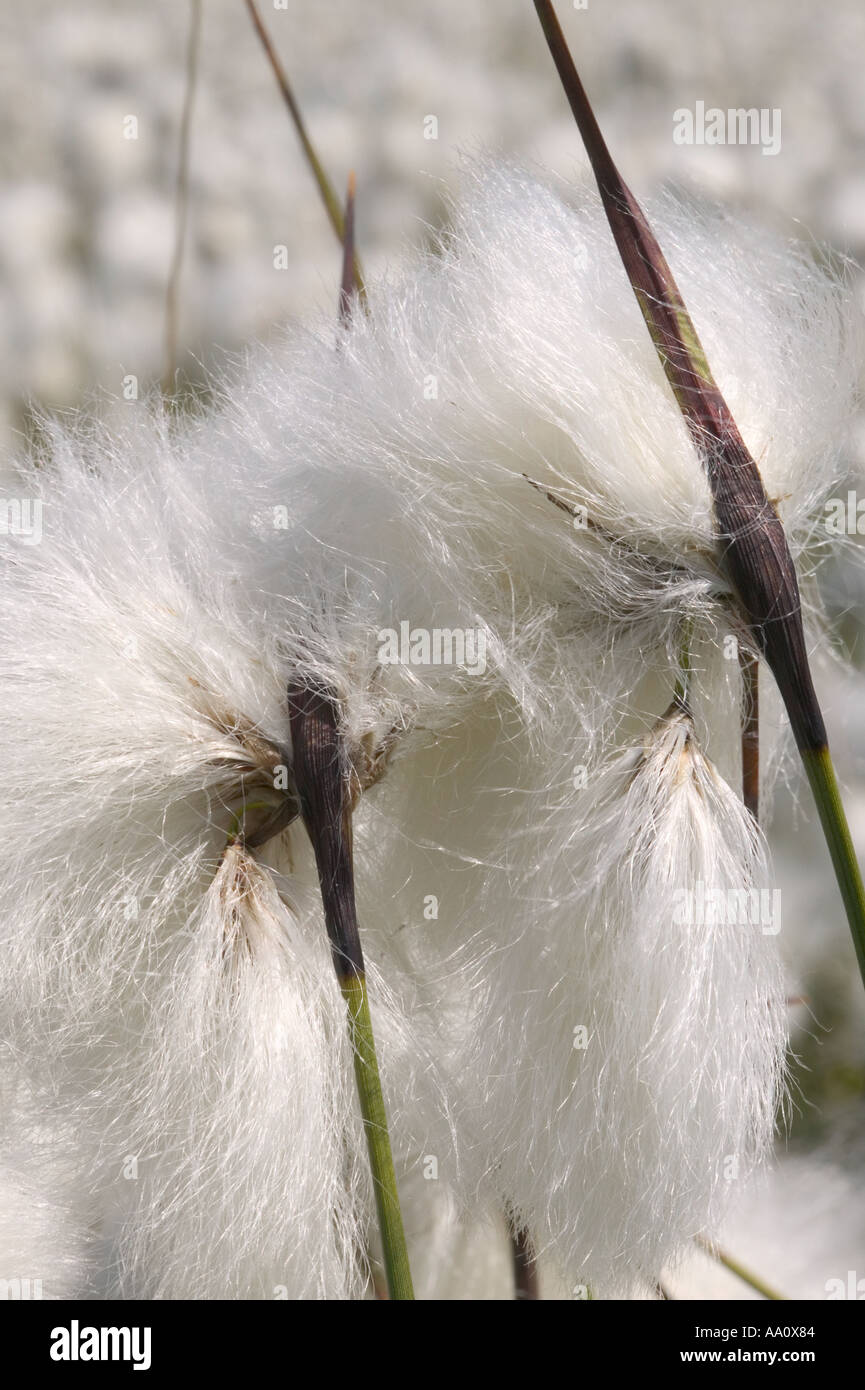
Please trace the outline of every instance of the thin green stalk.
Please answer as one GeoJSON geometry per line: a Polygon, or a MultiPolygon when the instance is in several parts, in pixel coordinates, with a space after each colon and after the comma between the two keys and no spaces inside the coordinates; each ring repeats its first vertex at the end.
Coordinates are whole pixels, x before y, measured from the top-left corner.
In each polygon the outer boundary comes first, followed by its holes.
{"type": "Polygon", "coordinates": [[[865,888],[856,858],[833,764],[828,746],[817,749],[799,749],[817,807],[820,820],[832,861],[851,931],[861,974],[865,982],[865,888]]]}
{"type": "Polygon", "coordinates": [[[695,1241],[698,1247],[767,1300],[774,1301],[787,1301],[786,1297],[773,1289],[760,1278],[718,1246],[704,1237],[699,1235],[694,1237],[695,1241]]]}
{"type": "Polygon", "coordinates": [[[290,686],[288,694],[295,785],[300,811],[314,850],[333,965],[347,1007],[349,1033],[353,1049],[357,1091],[367,1144],[390,1300],[411,1300],[414,1296],[367,994],[363,953],[356,910],[352,846],[351,798],[349,792],[349,762],[341,732],[337,699],[330,693],[302,686],[290,686]]]}
{"type": "MultiPolygon", "coordinates": [[[[345,951],[346,940],[343,932],[343,940],[334,957],[340,987],[347,1006],[350,1038],[352,1044],[357,1091],[366,1137],[380,1232],[382,1237],[383,1258],[389,1298],[393,1300],[410,1300],[414,1298],[384,1101],[381,1085],[359,937],[355,943],[359,961],[353,970],[350,961],[352,945],[345,951]]],[[[343,264],[339,300],[339,321],[342,328],[349,324],[353,300],[360,292],[359,274],[354,249],[354,214],[355,178],[353,170],[349,175],[343,235],[343,264]]],[[[351,855],[350,806],[344,804],[342,811],[349,860],[351,855]]],[[[332,942],[339,941],[338,933],[331,933],[332,942]]]]}
{"type": "Polygon", "coordinates": [[[383,1259],[390,1300],[410,1300],[414,1297],[387,1123],[387,1119],[378,1066],[365,976],[353,973],[339,982],[347,1006],[350,1036],[353,1048],[356,1083],[368,1148],[379,1225],[382,1236],[383,1259]]]}
{"type": "MultiPolygon", "coordinates": [[[[345,245],[345,223],[340,200],[310,139],[303,117],[287,76],[253,0],[245,0],[254,26],[275,76],[279,88],[294,125],[307,163],[312,173],[332,228],[341,246],[345,245]]],[[[355,282],[361,303],[366,304],[366,287],[359,258],[354,252],[353,257],[355,282]]]]}

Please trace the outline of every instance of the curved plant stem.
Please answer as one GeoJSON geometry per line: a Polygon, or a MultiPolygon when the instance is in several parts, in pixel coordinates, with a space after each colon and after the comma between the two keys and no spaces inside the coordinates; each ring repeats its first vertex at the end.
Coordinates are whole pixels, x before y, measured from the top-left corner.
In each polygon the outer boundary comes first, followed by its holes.
{"type": "Polygon", "coordinates": [[[387,1123],[387,1118],[380,1080],[365,978],[362,974],[350,974],[340,979],[340,987],[347,1006],[349,1033],[353,1048],[356,1084],[366,1136],[383,1250],[383,1259],[390,1300],[410,1300],[414,1298],[387,1123]]]}
{"type": "Polygon", "coordinates": [[[817,807],[819,816],[848,918],[861,974],[865,981],[865,893],[829,748],[825,746],[815,749],[800,748],[801,756],[817,807]]]}
{"type": "Polygon", "coordinates": [[[784,528],[712,372],[699,338],[669,266],[637,200],[623,180],[611,156],[570,53],[551,0],[534,0],[535,8],[590,161],[609,226],[656,351],[708,479],[718,525],[718,567],[732,587],[760,654],[766,659],[779,689],[814,795],[848,919],[862,977],[865,984],[865,892],[829,754],[827,734],[809,666],[797,577],[784,528]]]}
{"type": "Polygon", "coordinates": [[[714,1243],[702,1236],[694,1236],[695,1244],[705,1253],[766,1299],[773,1301],[787,1301],[784,1295],[780,1294],[714,1243]]]}
{"type": "Polygon", "coordinates": [[[179,289],[187,231],[189,194],[189,155],[192,115],[196,91],[202,20],[202,0],[190,0],[190,22],[186,60],[186,84],[179,139],[179,157],[176,186],[176,218],[173,250],[166,291],[165,310],[165,363],[163,381],[164,394],[169,395],[175,388],[179,314],[179,289]]]}
{"type": "MultiPolygon", "coordinates": [[[[301,112],[287,76],[259,14],[254,0],[245,0],[254,26],[275,76],[279,88],[296,130],[305,158],[313,176],[330,223],[341,246],[345,244],[345,224],[340,201],[311,141],[301,112]]],[[[366,289],[359,258],[353,250],[354,275],[358,296],[362,303],[366,303],[366,289]]]]}
{"type": "Polygon", "coordinates": [[[410,1300],[414,1297],[367,993],[364,962],[355,905],[349,767],[339,726],[337,701],[327,692],[292,685],[288,692],[293,755],[294,782],[301,813],[314,850],[335,973],[347,1007],[348,1027],[353,1050],[357,1093],[366,1137],[390,1300],[410,1300]]]}

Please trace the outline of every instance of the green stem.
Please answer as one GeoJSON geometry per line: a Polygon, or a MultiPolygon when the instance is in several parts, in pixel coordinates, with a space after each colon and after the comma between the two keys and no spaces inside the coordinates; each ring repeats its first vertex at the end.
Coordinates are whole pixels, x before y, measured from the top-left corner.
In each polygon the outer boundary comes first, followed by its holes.
{"type": "Polygon", "coordinates": [[[784,1295],[780,1294],[714,1243],[700,1235],[693,1237],[698,1247],[767,1300],[776,1301],[787,1301],[784,1295]]]}
{"type": "Polygon", "coordinates": [[[351,798],[349,792],[349,762],[341,730],[340,708],[332,692],[292,684],[288,690],[294,781],[301,813],[314,849],[334,970],[347,1007],[349,1032],[353,1050],[357,1092],[366,1137],[390,1299],[409,1300],[414,1297],[367,994],[364,961],[356,910],[352,844],[351,798]]]}
{"type": "Polygon", "coordinates": [[[348,1008],[349,1030],[353,1048],[357,1092],[365,1130],[383,1250],[383,1258],[390,1300],[412,1300],[414,1296],[380,1078],[365,979],[363,975],[354,974],[341,979],[340,986],[348,1008]]]}
{"type": "Polygon", "coordinates": [[[816,749],[800,748],[801,757],[809,780],[849,923],[861,975],[865,984],[865,889],[855,853],[834,768],[828,746],[816,749]]]}
{"type": "Polygon", "coordinates": [[[692,620],[686,619],[681,623],[678,641],[678,665],[679,669],[675,685],[674,695],[675,700],[684,710],[688,710],[691,672],[691,649],[694,633],[694,624],[692,620]]]}

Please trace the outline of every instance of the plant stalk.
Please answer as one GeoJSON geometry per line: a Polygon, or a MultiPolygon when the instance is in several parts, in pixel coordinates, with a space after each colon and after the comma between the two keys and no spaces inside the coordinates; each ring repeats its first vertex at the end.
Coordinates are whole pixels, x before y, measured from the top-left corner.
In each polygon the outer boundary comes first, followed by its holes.
{"type": "Polygon", "coordinates": [[[353,1050],[357,1092],[367,1144],[390,1300],[410,1300],[414,1297],[369,1005],[355,901],[348,763],[339,727],[337,702],[328,693],[294,685],[288,691],[292,742],[294,782],[302,816],[315,853],[327,929],[336,976],[347,1008],[349,1034],[353,1050]]]}
{"type": "MultiPolygon", "coordinates": [[[[332,228],[341,246],[345,244],[345,223],[339,199],[309,136],[302,114],[287,76],[253,0],[246,0],[251,19],[272,69],[284,101],[293,122],[306,160],[318,188],[321,199],[332,228]]],[[[366,303],[366,290],[360,260],[353,251],[354,276],[358,295],[362,303],[366,303]]]]}
{"type": "Polygon", "coordinates": [[[384,1101],[380,1080],[365,978],[363,974],[350,974],[340,979],[340,987],[347,1006],[350,1037],[354,1053],[354,1064],[357,1090],[366,1137],[383,1249],[383,1259],[390,1300],[412,1300],[414,1296],[408,1261],[384,1101]]]}
{"type": "Polygon", "coordinates": [[[713,1242],[699,1235],[694,1237],[695,1243],[705,1253],[766,1299],[772,1301],[787,1301],[784,1295],[779,1293],[713,1242]]]}
{"type": "Polygon", "coordinates": [[[535,8],[591,164],[609,226],[656,351],[709,481],[718,528],[718,566],[732,587],[760,654],[765,657],[778,686],[814,794],[865,984],[865,892],[829,754],[826,730],[810,671],[797,578],[784,528],[717,383],[669,266],[637,200],[623,180],[611,156],[570,53],[551,0],[534,0],[535,8]]]}
{"type": "Polygon", "coordinates": [[[865,888],[858,865],[829,748],[825,745],[817,749],[799,748],[817,808],[821,824],[850,926],[860,971],[865,982],[865,888]]]}

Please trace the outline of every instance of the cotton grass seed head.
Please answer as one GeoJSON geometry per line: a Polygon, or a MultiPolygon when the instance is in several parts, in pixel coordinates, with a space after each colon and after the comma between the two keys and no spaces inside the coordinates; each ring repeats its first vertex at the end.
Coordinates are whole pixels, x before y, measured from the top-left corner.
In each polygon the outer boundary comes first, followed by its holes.
{"type": "Polygon", "coordinates": [[[489,945],[473,1004],[472,1047],[461,1046],[457,1064],[468,1116],[479,1131],[479,1188],[516,1211],[542,1253],[570,1276],[609,1294],[628,1292],[674,1255],[691,1233],[717,1219],[740,1177],[765,1155],[772,1140],[787,1034],[776,935],[780,925],[759,835],[740,800],[698,749],[688,714],[675,708],[653,729],[644,746],[621,751],[590,787],[551,804],[534,849],[537,858],[512,888],[512,910],[496,898],[487,908],[489,945]]]}

